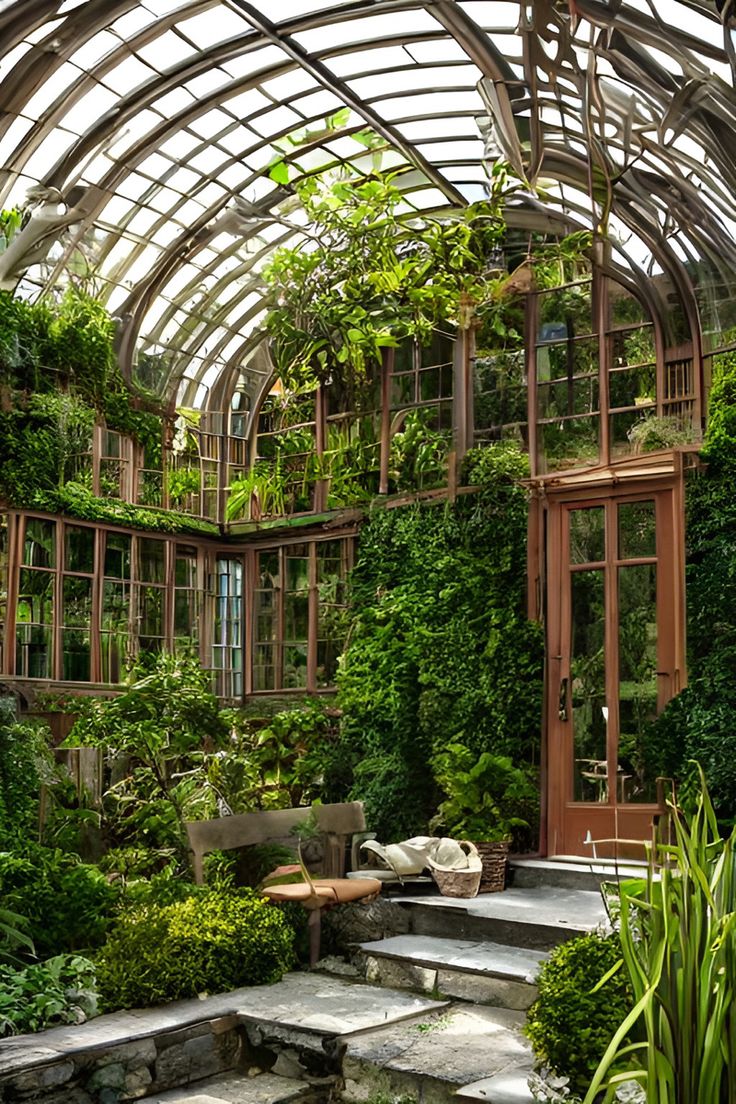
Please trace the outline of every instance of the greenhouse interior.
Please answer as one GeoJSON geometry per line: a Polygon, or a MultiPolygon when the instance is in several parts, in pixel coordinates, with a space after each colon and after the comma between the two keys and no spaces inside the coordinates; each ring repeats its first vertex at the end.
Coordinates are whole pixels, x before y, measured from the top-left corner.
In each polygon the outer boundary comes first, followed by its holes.
{"type": "Polygon", "coordinates": [[[49,1104],[160,1101],[223,1101],[371,1102],[471,1100],[728,1104],[736,1098],[736,400],[736,4],[731,0],[0,0],[0,1040],[0,1100],[49,1104]],[[209,994],[206,1043],[193,1011],[134,1032],[128,1012],[209,994]],[[421,1077],[369,1049],[378,1024],[397,1050],[433,1052],[421,1077]],[[110,1026],[83,1045],[80,1024],[100,1013],[110,1026]],[[326,953],[352,974],[309,970],[326,953]],[[316,1057],[297,1029],[331,1038],[316,1057]],[[321,1000],[341,1009],[324,1027],[321,1000]]]}

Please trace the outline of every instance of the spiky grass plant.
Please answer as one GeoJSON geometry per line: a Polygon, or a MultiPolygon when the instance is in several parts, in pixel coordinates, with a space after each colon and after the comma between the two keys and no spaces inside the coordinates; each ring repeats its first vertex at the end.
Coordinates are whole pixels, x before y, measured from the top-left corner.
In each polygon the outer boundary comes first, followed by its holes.
{"type": "Polygon", "coordinates": [[[622,964],[629,974],[636,1002],[613,1037],[589,1088],[583,1104],[614,1100],[617,1087],[625,1080],[634,1080],[643,1086],[649,1104],[736,1104],[736,879],[734,871],[736,828],[728,839],[722,839],[701,769],[701,787],[694,813],[687,815],[670,802],[671,842],[658,842],[650,852],[647,877],[621,884],[621,922],[622,964]],[[641,1019],[645,1042],[627,1043],[626,1038],[641,1019]],[[631,1063],[628,1071],[609,1074],[613,1065],[620,1071],[622,1058],[631,1063]]]}

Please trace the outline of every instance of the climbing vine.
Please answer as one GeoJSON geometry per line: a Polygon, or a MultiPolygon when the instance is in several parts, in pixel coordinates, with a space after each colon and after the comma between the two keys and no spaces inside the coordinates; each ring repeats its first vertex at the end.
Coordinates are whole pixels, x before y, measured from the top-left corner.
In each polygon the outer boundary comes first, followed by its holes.
{"type": "Polygon", "coordinates": [[[539,627],[527,621],[524,608],[527,498],[520,481],[526,472],[526,459],[514,445],[497,445],[469,454],[465,479],[479,485],[477,493],[461,497],[456,503],[376,510],[361,531],[358,560],[351,579],[352,624],[338,679],[338,701],[343,711],[340,784],[366,803],[368,821],[381,838],[398,838],[425,829],[438,793],[426,763],[453,741],[473,749],[512,755],[517,763],[536,764],[540,729],[542,641],[539,627]],[[345,763],[352,764],[352,776],[346,780],[345,763]]]}

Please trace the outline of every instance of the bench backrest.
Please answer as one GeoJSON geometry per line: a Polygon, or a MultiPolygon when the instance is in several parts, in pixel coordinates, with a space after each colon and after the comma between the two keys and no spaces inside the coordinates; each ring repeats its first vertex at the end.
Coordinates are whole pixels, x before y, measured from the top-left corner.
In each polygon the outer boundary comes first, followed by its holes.
{"type": "MultiPolygon", "coordinates": [[[[254,844],[277,842],[296,849],[296,840],[292,833],[292,829],[308,820],[313,810],[308,807],[301,807],[248,813],[201,821],[187,821],[186,826],[195,880],[198,885],[203,884],[203,857],[214,850],[228,850],[254,844]]],[[[354,833],[365,831],[365,819],[362,801],[315,806],[314,811],[319,831],[323,835],[325,844],[323,871],[324,877],[342,877],[344,873],[346,844],[354,833]]]]}

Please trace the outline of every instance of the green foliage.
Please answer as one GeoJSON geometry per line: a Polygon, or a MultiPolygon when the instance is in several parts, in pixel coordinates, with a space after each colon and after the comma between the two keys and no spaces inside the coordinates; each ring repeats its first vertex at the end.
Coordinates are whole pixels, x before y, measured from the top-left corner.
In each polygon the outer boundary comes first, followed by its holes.
{"type": "Polygon", "coordinates": [[[0,702],[0,847],[11,847],[13,843],[39,836],[39,801],[41,781],[50,781],[53,769],[47,729],[36,723],[16,720],[15,698],[2,698],[0,702]]]}
{"type": "Polygon", "coordinates": [[[219,536],[220,530],[216,524],[202,519],[190,517],[167,511],[133,505],[122,501],[98,498],[86,487],[79,483],[71,481],[60,488],[35,493],[30,504],[47,512],[66,515],[79,519],[126,526],[140,530],[174,534],[188,534],[198,536],[219,536]]]}
{"type": "Polygon", "coordinates": [[[28,932],[29,924],[26,918],[11,910],[4,908],[0,908],[0,963],[20,964],[21,960],[18,956],[20,952],[31,955],[35,955],[35,948],[32,940],[28,932]]]}
{"type": "Polygon", "coordinates": [[[94,966],[91,961],[76,955],[58,955],[43,962],[18,969],[0,965],[0,1037],[39,1031],[58,1025],[82,1023],[97,1013],[94,966]]]}
{"type": "Polygon", "coordinates": [[[440,795],[426,763],[454,741],[480,755],[484,751],[511,756],[517,764],[535,763],[540,730],[542,640],[538,626],[529,625],[525,616],[527,495],[519,480],[526,472],[526,461],[517,448],[501,444],[470,454],[466,476],[479,490],[448,505],[421,505],[373,512],[361,531],[357,563],[351,578],[352,623],[338,678],[338,702],[344,713],[339,755],[325,767],[325,799],[351,797],[366,801],[368,822],[385,840],[406,837],[424,829],[440,795]]]}
{"type": "Polygon", "coordinates": [[[483,752],[479,757],[461,744],[453,743],[433,758],[432,766],[436,780],[446,795],[446,799],[439,805],[437,816],[430,822],[430,830],[435,832],[438,827],[444,828],[444,835],[475,841],[498,841],[511,840],[515,830],[529,828],[529,821],[522,816],[526,810],[534,818],[538,801],[538,789],[530,777],[529,770],[514,766],[510,757],[483,752]]]}
{"type": "Polygon", "coordinates": [[[436,419],[436,412],[426,409],[419,409],[410,412],[405,419],[401,430],[393,435],[391,442],[390,463],[391,474],[398,491],[429,488],[446,483],[447,454],[452,442],[450,432],[433,428],[431,422],[436,419]]]}
{"type": "MultiPolygon", "coordinates": [[[[59,303],[27,302],[0,291],[0,379],[13,397],[0,414],[0,491],[12,505],[44,508],[81,517],[135,524],[135,516],[114,514],[114,507],[105,500],[95,500],[89,489],[65,497],[66,485],[84,479],[84,465],[89,463],[93,422],[102,415],[108,428],[128,435],[144,448],[146,468],[161,469],[162,457],[162,411],[140,408],[152,402],[147,394],[134,392],[121,376],[113,349],[114,323],[103,305],[77,287],[69,287],[59,303]]],[[[164,528],[149,514],[143,528],[164,528]]]]}
{"type": "Polygon", "coordinates": [[[38,845],[26,844],[25,848],[0,853],[0,895],[6,907],[26,918],[28,922],[28,932],[40,957],[98,946],[103,941],[119,894],[96,866],[82,863],[76,856],[38,845]]]}
{"type": "Polygon", "coordinates": [[[549,1066],[559,1075],[569,1077],[571,1090],[585,1092],[610,1040],[633,1004],[632,990],[626,977],[620,970],[611,976],[597,989],[598,984],[621,960],[621,945],[618,935],[603,937],[588,933],[564,942],[554,950],[542,967],[537,983],[539,996],[528,1012],[526,1030],[538,1062],[549,1066]]]}
{"type": "Polygon", "coordinates": [[[712,801],[721,820],[736,820],[736,498],[733,491],[736,474],[736,350],[714,357],[714,381],[710,396],[709,417],[703,452],[708,468],[688,476],[686,492],[688,686],[665,709],[646,735],[646,757],[651,773],[684,780],[691,791],[698,789],[693,762],[702,764],[712,801]]]}
{"type": "Polygon", "coordinates": [[[136,912],[123,914],[103,949],[98,964],[98,982],[101,1001],[106,1010],[146,1006],[204,993],[217,993],[248,985],[275,982],[292,965],[294,936],[282,913],[252,890],[224,892],[216,888],[179,902],[164,906],[150,905],[136,912]]]}
{"type": "Polygon", "coordinates": [[[661,449],[670,448],[692,442],[693,438],[693,431],[682,427],[681,420],[675,417],[664,417],[651,414],[634,423],[628,433],[628,437],[633,447],[634,453],[644,453],[661,449]]]}
{"type": "Polygon", "coordinates": [[[670,803],[674,843],[658,843],[650,857],[646,878],[622,882],[620,889],[621,919],[621,946],[624,966],[633,992],[632,1007],[621,1023],[591,1083],[584,1104],[593,1104],[605,1088],[605,1102],[612,1101],[617,1085],[610,1072],[623,1061],[629,1063],[628,1077],[645,1087],[648,1104],[699,1104],[704,1101],[724,1102],[736,1099],[736,831],[726,840],[722,839],[702,771],[698,772],[700,785],[694,813],[686,817],[670,803]],[[637,1023],[643,1029],[644,1041],[628,1047],[626,1038],[637,1023]]]}
{"type": "Polygon", "coordinates": [[[91,445],[94,411],[73,394],[53,393],[49,394],[32,394],[19,399],[13,409],[0,411],[0,490],[10,504],[20,506],[39,505],[39,496],[55,492],[76,473],[77,458],[88,454],[91,445]]]}
{"type": "Polygon", "coordinates": [[[266,323],[272,336],[274,359],[282,381],[292,391],[306,390],[330,378],[334,387],[354,399],[379,362],[383,350],[410,336],[426,339],[438,323],[458,319],[463,301],[478,302],[488,298],[487,254],[498,245],[505,228],[501,212],[504,195],[512,189],[506,167],[499,164],[494,172],[492,198],[441,219],[422,216],[407,220],[399,215],[401,194],[389,177],[377,173],[357,180],[309,177],[295,186],[311,227],[306,244],[277,250],[263,274],[278,304],[270,312],[266,323]]]}
{"type": "Polygon", "coordinates": [[[126,835],[145,845],[161,844],[185,851],[184,818],[197,819],[190,805],[202,798],[198,776],[187,773],[194,762],[201,765],[203,752],[225,746],[229,734],[226,721],[211,690],[209,676],[192,657],[162,654],[154,657],[152,664],[133,669],[126,690],[113,699],[89,699],[80,710],[80,715],[66,741],[69,746],[84,744],[102,747],[113,757],[126,757],[132,764],[126,780],[112,788],[106,796],[108,803],[122,801],[124,807],[116,812],[128,820],[126,835]]]}

